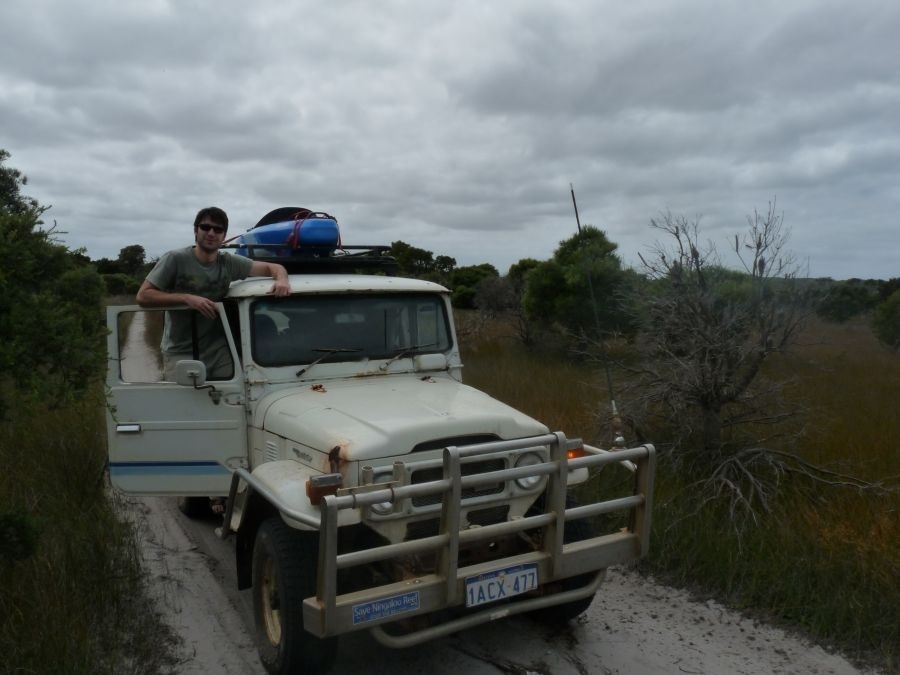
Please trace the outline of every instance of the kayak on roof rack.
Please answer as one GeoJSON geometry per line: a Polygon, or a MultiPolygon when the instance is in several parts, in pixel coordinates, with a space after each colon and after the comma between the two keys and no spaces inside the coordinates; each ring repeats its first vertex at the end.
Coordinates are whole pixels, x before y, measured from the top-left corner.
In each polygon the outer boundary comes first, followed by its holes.
{"type": "Polygon", "coordinates": [[[292,273],[349,271],[377,268],[392,270],[396,268],[396,261],[386,253],[390,246],[350,246],[342,244],[337,219],[330,214],[301,207],[280,207],[267,213],[247,232],[236,237],[224,248],[233,249],[234,253],[256,260],[281,263],[292,273]]]}
{"type": "MultiPolygon", "coordinates": [[[[254,227],[237,238],[238,244],[253,248],[256,255],[262,255],[286,257],[331,255],[340,245],[340,236],[336,218],[324,212],[315,212],[302,207],[282,207],[271,211],[260,219],[254,227]]],[[[249,248],[245,251],[239,246],[236,253],[247,256],[249,248]]]]}

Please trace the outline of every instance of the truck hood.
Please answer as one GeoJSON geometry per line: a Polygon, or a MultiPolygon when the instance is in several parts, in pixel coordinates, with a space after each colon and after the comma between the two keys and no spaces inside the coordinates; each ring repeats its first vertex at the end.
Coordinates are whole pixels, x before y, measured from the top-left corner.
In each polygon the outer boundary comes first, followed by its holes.
{"type": "Polygon", "coordinates": [[[261,400],[257,409],[263,416],[262,425],[265,430],[292,441],[326,453],[339,446],[344,460],[357,461],[407,454],[418,444],[439,439],[478,434],[492,434],[504,440],[548,433],[546,426],[482,392],[448,378],[420,377],[412,374],[340,381],[328,381],[299,389],[273,393],[261,400]]]}

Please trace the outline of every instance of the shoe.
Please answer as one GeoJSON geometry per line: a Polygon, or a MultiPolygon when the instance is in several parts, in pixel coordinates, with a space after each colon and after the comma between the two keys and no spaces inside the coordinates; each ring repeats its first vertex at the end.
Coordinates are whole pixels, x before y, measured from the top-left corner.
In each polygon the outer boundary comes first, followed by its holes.
{"type": "Polygon", "coordinates": [[[225,499],[220,497],[210,497],[210,508],[213,513],[217,515],[224,515],[226,508],[225,499]]]}

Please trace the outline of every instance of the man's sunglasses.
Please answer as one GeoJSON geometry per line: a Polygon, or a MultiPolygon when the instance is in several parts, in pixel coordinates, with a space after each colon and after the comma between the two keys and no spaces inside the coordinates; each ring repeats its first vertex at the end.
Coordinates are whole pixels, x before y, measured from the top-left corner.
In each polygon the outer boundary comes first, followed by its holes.
{"type": "Polygon", "coordinates": [[[224,227],[205,223],[198,225],[198,228],[205,232],[207,232],[211,230],[217,234],[222,234],[227,230],[224,227]]]}

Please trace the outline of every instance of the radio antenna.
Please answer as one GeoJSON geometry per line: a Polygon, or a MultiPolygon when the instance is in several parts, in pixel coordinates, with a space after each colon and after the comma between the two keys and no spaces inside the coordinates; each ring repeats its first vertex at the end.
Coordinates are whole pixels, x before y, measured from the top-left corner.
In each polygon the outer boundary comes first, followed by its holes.
{"type": "MultiPolygon", "coordinates": [[[[572,199],[573,206],[575,214],[577,227],[579,233],[583,232],[582,231],[577,204],[575,196],[573,184],[570,182],[570,191],[572,199]]],[[[591,275],[588,275],[589,280],[591,275]]],[[[595,314],[596,317],[596,311],[595,314]]]]}
{"type": "MultiPolygon", "coordinates": [[[[625,448],[625,442],[622,432],[622,423],[617,409],[609,366],[609,357],[605,342],[602,337],[601,326],[593,284],[591,271],[588,265],[590,261],[586,261],[585,272],[587,279],[590,299],[598,342],[601,350],[603,366],[610,400],[611,425],[613,433],[613,448],[625,448]]],[[[580,220],[573,184],[570,182],[570,191],[579,235],[583,232],[580,220]]]]}

